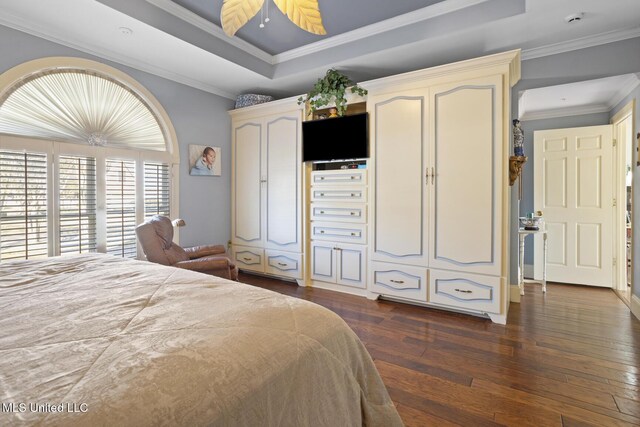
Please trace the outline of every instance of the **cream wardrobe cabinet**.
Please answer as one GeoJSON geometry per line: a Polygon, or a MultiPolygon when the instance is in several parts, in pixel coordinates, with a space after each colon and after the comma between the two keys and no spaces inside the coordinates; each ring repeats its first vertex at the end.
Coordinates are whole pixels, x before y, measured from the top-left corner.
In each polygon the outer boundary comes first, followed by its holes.
{"type": "Polygon", "coordinates": [[[294,98],[232,111],[232,223],[231,254],[240,269],[298,279],[303,277],[302,247],[302,200],[301,126],[303,111],[294,98]]]}
{"type": "Polygon", "coordinates": [[[431,305],[487,315],[497,322],[505,323],[508,304],[508,179],[510,88],[518,79],[519,52],[515,51],[397,76],[368,84],[369,94],[367,105],[371,119],[370,140],[372,155],[370,246],[370,269],[368,289],[374,297],[379,294],[431,305]]]}

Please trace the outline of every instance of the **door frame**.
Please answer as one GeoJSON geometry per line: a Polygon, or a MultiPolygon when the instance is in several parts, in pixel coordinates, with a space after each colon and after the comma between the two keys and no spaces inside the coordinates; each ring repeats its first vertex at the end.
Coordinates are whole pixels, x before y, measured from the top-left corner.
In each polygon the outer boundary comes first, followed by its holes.
{"type": "MultiPolygon", "coordinates": [[[[614,279],[611,286],[615,290],[620,290],[622,283],[626,284],[626,236],[625,215],[626,187],[625,176],[626,152],[627,144],[632,144],[631,157],[632,169],[636,164],[637,156],[634,155],[633,144],[635,132],[635,99],[633,99],[619,110],[609,121],[613,126],[613,132],[614,138],[617,142],[614,147],[614,159],[616,160],[614,164],[614,193],[617,199],[617,206],[615,214],[613,241],[617,261],[617,265],[614,271],[614,279]],[[623,121],[628,119],[631,116],[631,139],[628,141],[617,141],[617,128],[623,121]]],[[[634,236],[635,232],[633,224],[634,199],[632,195],[631,203],[632,233],[631,240],[634,241],[634,236]]],[[[631,267],[631,293],[633,293],[633,261],[631,267]]],[[[632,243],[631,248],[631,261],[633,257],[634,248],[632,243]]]]}
{"type": "MultiPolygon", "coordinates": [[[[534,249],[534,279],[538,281],[543,279],[542,252],[543,244],[542,235],[534,235],[533,247],[534,249]]],[[[557,129],[539,129],[534,132],[534,136],[533,140],[534,144],[534,208],[539,210],[542,206],[541,194],[536,189],[541,179],[536,173],[536,162],[540,161],[536,156],[537,150],[535,134],[538,132],[552,131],[557,129]]],[[[617,245],[621,235],[617,234],[616,222],[616,213],[620,211],[621,203],[617,203],[616,208],[609,204],[612,209],[612,219],[610,224],[613,237],[610,262],[612,262],[614,257],[618,257],[617,245]]],[[[614,174],[611,182],[612,198],[618,198],[617,186],[619,183],[615,174],[620,167],[615,145],[611,149],[611,169],[614,174]]],[[[614,134],[614,126],[610,124],[560,128],[559,129],[579,129],[591,127],[610,127],[612,143],[615,141],[614,134]]],[[[617,267],[611,266],[611,276],[607,279],[611,281],[611,285],[603,288],[617,289],[615,288],[616,281],[617,267]]],[[[614,200],[608,200],[610,204],[614,200]]]]}

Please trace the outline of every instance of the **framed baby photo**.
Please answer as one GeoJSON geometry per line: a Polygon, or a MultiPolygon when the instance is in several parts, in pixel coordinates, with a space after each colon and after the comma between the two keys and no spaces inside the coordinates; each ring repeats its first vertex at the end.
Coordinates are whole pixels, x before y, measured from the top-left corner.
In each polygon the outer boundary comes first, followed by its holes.
{"type": "Polygon", "coordinates": [[[221,148],[203,145],[197,145],[189,144],[189,174],[193,176],[221,176],[221,148]]]}

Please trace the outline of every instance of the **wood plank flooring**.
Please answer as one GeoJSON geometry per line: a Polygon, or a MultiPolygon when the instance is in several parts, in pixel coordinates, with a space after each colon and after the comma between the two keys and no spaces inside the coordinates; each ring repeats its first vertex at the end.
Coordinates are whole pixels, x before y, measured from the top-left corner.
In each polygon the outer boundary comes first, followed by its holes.
{"type": "Polygon", "coordinates": [[[640,425],[640,322],[631,315],[628,308],[611,290],[549,283],[547,295],[543,295],[539,285],[525,285],[526,294],[521,303],[511,305],[507,326],[497,325],[486,319],[387,301],[370,301],[364,298],[318,289],[301,288],[292,283],[242,273],[240,281],[320,304],[340,315],[362,340],[371,355],[406,426],[617,426],[640,425]]]}

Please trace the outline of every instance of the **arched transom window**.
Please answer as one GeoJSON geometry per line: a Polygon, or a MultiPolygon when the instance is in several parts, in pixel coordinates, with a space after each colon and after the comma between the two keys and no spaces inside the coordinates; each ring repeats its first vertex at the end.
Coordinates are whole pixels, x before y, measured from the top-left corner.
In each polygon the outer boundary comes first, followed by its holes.
{"type": "Polygon", "coordinates": [[[76,58],[47,58],[23,64],[0,75],[0,260],[33,258],[71,253],[104,252],[127,257],[141,256],[135,237],[135,226],[147,217],[156,214],[177,217],[177,176],[179,160],[175,132],[165,111],[155,98],[142,86],[124,73],[100,63],[76,58]]]}

